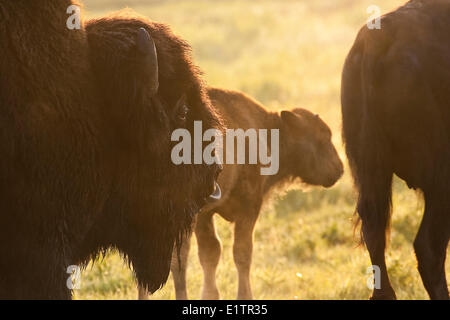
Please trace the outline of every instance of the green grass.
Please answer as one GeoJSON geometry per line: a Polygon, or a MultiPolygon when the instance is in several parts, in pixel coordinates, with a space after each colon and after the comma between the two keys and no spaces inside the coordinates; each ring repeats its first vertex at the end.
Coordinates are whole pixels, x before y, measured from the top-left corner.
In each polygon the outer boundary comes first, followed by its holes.
{"type": "MultiPolygon", "coordinates": [[[[359,29],[367,20],[366,8],[374,1],[362,0],[300,0],[296,1],[230,0],[151,1],[147,0],[85,0],[87,15],[93,17],[128,6],[157,21],[169,23],[177,33],[191,43],[195,60],[205,73],[205,78],[210,85],[236,89],[247,92],[274,110],[287,107],[305,107],[320,114],[334,130],[334,141],[344,159],[344,155],[340,136],[340,75],[344,59],[359,29]]],[[[252,279],[254,297],[260,299],[366,299],[371,293],[366,286],[367,268],[371,263],[366,250],[358,246],[353,235],[352,221],[355,204],[355,197],[348,171],[341,181],[330,190],[315,189],[308,192],[293,189],[277,196],[265,206],[256,227],[252,279]]],[[[427,299],[426,294],[417,271],[412,244],[422,216],[422,206],[415,193],[407,189],[404,183],[397,179],[394,183],[394,210],[390,246],[387,252],[387,261],[393,285],[400,299],[427,299]]],[[[110,254],[104,261],[96,263],[83,272],[81,287],[75,294],[75,299],[135,299],[137,294],[132,274],[116,254],[110,254]]],[[[222,299],[234,299],[237,291],[237,277],[231,253],[232,237],[230,224],[216,216],[218,229],[224,248],[218,271],[218,284],[222,299]]],[[[188,274],[189,297],[197,300],[200,296],[202,275],[196,252],[197,244],[193,243],[188,274]]],[[[151,299],[174,299],[174,289],[170,278],[167,285],[151,299]]],[[[405,2],[398,0],[383,0],[378,2],[384,13],[405,2]]],[[[450,264],[447,262],[447,273],[450,273],[450,264]]]]}

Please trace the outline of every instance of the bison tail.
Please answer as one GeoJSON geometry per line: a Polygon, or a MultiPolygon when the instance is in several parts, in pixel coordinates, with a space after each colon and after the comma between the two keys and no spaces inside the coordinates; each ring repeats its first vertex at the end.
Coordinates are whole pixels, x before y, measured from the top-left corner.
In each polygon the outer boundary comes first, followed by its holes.
{"type": "Polygon", "coordinates": [[[343,125],[343,138],[355,186],[358,192],[358,202],[355,214],[355,231],[361,223],[361,244],[377,239],[384,239],[385,243],[388,238],[390,228],[391,206],[391,188],[393,172],[388,160],[387,142],[380,123],[376,122],[377,117],[373,112],[374,102],[368,93],[368,83],[371,79],[372,61],[364,61],[364,49],[355,45],[346,60],[342,78],[342,89],[341,94],[343,125]]]}

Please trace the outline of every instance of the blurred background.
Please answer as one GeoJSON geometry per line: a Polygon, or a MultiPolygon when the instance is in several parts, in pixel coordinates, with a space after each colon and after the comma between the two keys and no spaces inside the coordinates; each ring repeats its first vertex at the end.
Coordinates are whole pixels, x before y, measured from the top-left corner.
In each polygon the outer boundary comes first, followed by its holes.
{"type": "MultiPolygon", "coordinates": [[[[343,63],[359,29],[365,24],[369,16],[366,9],[375,3],[384,14],[406,2],[405,0],[169,0],[84,0],[87,18],[97,17],[128,7],[156,21],[169,24],[176,33],[192,45],[195,62],[203,71],[209,85],[241,90],[251,95],[272,110],[297,107],[303,107],[320,114],[334,131],[334,143],[345,160],[340,134],[341,125],[340,106],[340,79],[343,63]]],[[[342,179],[333,189],[291,190],[273,196],[271,201],[267,203],[256,226],[252,273],[253,294],[256,299],[365,299],[372,293],[366,286],[367,277],[366,270],[371,264],[366,250],[358,245],[358,233],[354,237],[352,221],[356,198],[348,171],[342,179]]],[[[428,299],[418,273],[412,244],[422,216],[423,205],[415,193],[397,178],[394,182],[394,210],[390,245],[387,254],[387,262],[393,285],[399,299],[428,299]]],[[[75,293],[75,299],[136,299],[137,292],[132,274],[115,252],[90,266],[82,273],[80,290],[75,293]]],[[[216,216],[216,222],[223,245],[223,252],[217,275],[218,286],[223,299],[235,299],[237,290],[237,276],[232,257],[232,230],[230,224],[216,216]]],[[[203,274],[198,260],[195,239],[193,241],[188,270],[188,294],[191,299],[199,299],[203,274]]],[[[172,281],[170,277],[167,285],[150,298],[154,299],[175,299],[172,281]]],[[[447,261],[447,275],[450,267],[447,261]]]]}

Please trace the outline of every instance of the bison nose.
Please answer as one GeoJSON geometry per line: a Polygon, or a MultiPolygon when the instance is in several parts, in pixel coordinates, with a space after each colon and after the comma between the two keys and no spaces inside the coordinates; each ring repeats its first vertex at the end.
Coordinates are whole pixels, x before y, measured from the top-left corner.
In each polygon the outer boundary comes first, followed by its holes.
{"type": "Polygon", "coordinates": [[[223,166],[220,162],[218,165],[218,169],[216,170],[218,170],[218,174],[220,174],[223,170],[223,166]]]}
{"type": "Polygon", "coordinates": [[[215,181],[217,181],[219,176],[223,170],[223,165],[219,163],[219,164],[216,165],[214,169],[215,169],[214,173],[214,177],[215,181]]]}
{"type": "Polygon", "coordinates": [[[326,183],[323,186],[327,188],[332,187],[342,176],[344,171],[342,162],[340,162],[336,164],[334,171],[334,173],[329,176],[326,183]]]}
{"type": "Polygon", "coordinates": [[[222,196],[221,188],[217,182],[215,182],[214,186],[214,190],[212,194],[209,196],[208,201],[209,202],[216,202],[220,200],[222,196]]]}

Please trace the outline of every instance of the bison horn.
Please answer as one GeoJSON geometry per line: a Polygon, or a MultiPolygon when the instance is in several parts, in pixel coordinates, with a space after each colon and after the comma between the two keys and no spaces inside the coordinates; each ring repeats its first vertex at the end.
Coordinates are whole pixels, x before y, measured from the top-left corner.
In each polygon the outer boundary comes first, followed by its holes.
{"type": "Polygon", "coordinates": [[[155,44],[152,38],[148,32],[145,28],[140,28],[137,35],[137,47],[141,55],[142,53],[144,63],[144,67],[146,71],[149,76],[150,80],[149,86],[151,91],[152,96],[156,94],[158,90],[159,86],[158,71],[158,63],[157,52],[155,44]]]}

